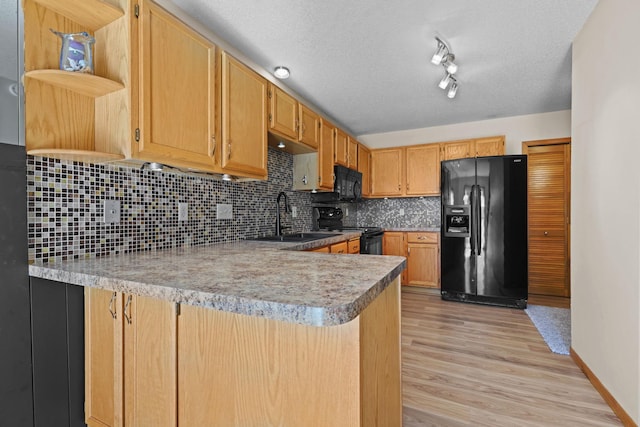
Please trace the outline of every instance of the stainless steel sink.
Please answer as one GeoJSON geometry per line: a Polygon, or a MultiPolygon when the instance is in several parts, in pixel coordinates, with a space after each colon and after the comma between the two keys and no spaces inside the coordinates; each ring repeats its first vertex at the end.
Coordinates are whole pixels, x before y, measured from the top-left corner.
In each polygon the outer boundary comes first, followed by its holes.
{"type": "Polygon", "coordinates": [[[279,236],[267,236],[249,239],[249,240],[262,241],[290,242],[305,242],[336,236],[336,234],[332,233],[316,233],[307,232],[303,233],[296,233],[286,234],[279,236]]]}

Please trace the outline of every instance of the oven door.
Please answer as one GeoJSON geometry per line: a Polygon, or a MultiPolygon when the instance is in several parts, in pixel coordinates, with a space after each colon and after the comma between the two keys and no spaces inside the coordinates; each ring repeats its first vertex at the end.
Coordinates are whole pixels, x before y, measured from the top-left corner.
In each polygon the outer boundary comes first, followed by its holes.
{"type": "Polygon", "coordinates": [[[380,233],[369,234],[365,235],[365,234],[362,235],[360,241],[360,254],[382,255],[382,248],[383,236],[384,232],[378,232],[380,233]]]}

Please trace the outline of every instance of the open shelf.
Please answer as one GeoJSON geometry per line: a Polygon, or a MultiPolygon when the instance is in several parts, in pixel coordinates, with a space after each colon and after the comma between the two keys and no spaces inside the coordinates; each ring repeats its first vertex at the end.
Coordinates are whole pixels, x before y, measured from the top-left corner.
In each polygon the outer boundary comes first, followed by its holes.
{"type": "Polygon", "coordinates": [[[123,84],[101,77],[90,74],[73,72],[58,70],[34,70],[25,73],[25,77],[41,81],[64,89],[68,89],[85,96],[96,98],[125,88],[123,84]]]}
{"type": "Polygon", "coordinates": [[[87,27],[88,30],[94,31],[105,26],[119,18],[125,15],[121,9],[113,5],[100,0],[33,0],[37,3],[83,26],[87,27]]]}

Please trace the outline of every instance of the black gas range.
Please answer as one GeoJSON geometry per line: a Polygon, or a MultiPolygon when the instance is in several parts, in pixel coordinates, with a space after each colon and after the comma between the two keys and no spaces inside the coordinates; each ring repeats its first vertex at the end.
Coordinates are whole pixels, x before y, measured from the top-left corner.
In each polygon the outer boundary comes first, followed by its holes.
{"type": "Polygon", "coordinates": [[[343,225],[343,213],[341,208],[337,207],[315,207],[313,213],[314,229],[332,231],[361,231],[360,244],[360,254],[369,254],[382,255],[382,240],[384,232],[381,227],[373,226],[352,227],[343,225]]]}

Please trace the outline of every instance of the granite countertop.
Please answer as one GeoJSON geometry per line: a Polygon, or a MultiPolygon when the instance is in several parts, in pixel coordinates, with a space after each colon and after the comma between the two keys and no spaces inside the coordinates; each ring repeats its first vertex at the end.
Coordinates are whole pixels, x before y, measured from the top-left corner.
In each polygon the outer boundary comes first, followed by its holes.
{"type": "Polygon", "coordinates": [[[364,255],[351,255],[308,252],[304,250],[358,237],[359,233],[337,233],[334,237],[299,244],[276,242],[250,241],[125,254],[47,264],[31,264],[29,270],[31,276],[72,284],[159,298],[174,302],[312,326],[329,326],[343,324],[357,317],[401,272],[406,262],[404,257],[364,255]]]}

